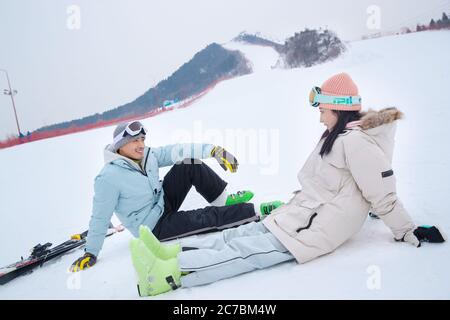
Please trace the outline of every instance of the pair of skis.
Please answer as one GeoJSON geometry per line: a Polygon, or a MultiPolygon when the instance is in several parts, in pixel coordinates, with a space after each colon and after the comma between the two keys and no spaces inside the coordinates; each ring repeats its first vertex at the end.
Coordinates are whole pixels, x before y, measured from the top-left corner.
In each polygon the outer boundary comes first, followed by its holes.
{"type": "MultiPolygon", "coordinates": [[[[0,268],[0,285],[3,285],[18,277],[32,272],[36,268],[41,266],[48,261],[59,257],[74,249],[82,246],[86,243],[86,239],[88,231],[82,232],[84,233],[74,235],[68,240],[56,246],[52,247],[52,243],[39,244],[34,246],[29,257],[24,259],[23,257],[18,261],[5,267],[0,268]]],[[[111,224],[106,235],[108,237],[116,233],[124,231],[124,227],[121,225],[115,227],[111,224]]]]}

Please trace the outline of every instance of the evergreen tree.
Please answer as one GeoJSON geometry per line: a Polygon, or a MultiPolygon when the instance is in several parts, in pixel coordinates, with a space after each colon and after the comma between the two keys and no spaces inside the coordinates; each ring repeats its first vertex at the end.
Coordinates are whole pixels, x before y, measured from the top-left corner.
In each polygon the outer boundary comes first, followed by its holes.
{"type": "Polygon", "coordinates": [[[429,26],[429,27],[431,30],[436,29],[436,21],[435,23],[434,19],[431,19],[429,26]]]}
{"type": "Polygon", "coordinates": [[[450,27],[450,20],[446,14],[447,13],[443,12],[441,22],[442,20],[442,26],[443,28],[447,28],[450,27]]]}

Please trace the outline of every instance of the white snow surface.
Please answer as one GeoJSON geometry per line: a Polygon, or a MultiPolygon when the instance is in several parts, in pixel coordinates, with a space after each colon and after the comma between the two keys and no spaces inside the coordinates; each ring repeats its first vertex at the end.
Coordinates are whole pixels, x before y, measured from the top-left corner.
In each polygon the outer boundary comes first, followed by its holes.
{"type": "MultiPolygon", "coordinates": [[[[188,108],[175,110],[143,121],[149,130],[147,145],[156,146],[181,142],[206,142],[224,146],[239,159],[240,167],[236,174],[223,171],[213,159],[204,160],[227,181],[230,192],[249,188],[255,193],[254,202],[290,199],[292,191],[300,188],[296,176],[325,128],[319,123],[319,111],[308,106],[308,93],[312,86],[319,85],[335,73],[347,71],[358,85],[363,99],[363,109],[396,106],[405,113],[405,118],[398,123],[393,168],[397,177],[398,195],[417,224],[438,225],[447,232],[450,228],[450,214],[446,200],[450,193],[450,153],[448,145],[450,134],[450,59],[450,31],[416,33],[348,43],[345,55],[333,61],[315,67],[286,70],[270,69],[277,57],[270,48],[238,44],[230,45],[243,51],[256,68],[254,73],[220,83],[210,93],[188,108]]],[[[450,255],[448,244],[425,244],[420,248],[394,241],[392,234],[382,221],[369,218],[359,233],[331,254],[302,265],[291,262],[202,286],[188,289],[183,288],[150,299],[450,299],[450,255]]],[[[29,249],[37,243],[64,241],[69,235],[86,229],[91,213],[94,178],[103,166],[103,147],[112,140],[113,126],[30,143],[0,151],[0,265],[6,265],[27,254],[29,249]]],[[[75,274],[66,272],[71,263],[83,253],[76,250],[29,274],[0,287],[0,299],[139,299],[136,288],[136,279],[128,247],[131,234],[126,231],[106,239],[97,264],[91,269],[75,274]]],[[[181,209],[191,209],[207,205],[206,201],[192,189],[181,209]]],[[[160,169],[161,178],[168,168],[160,169]]]]}

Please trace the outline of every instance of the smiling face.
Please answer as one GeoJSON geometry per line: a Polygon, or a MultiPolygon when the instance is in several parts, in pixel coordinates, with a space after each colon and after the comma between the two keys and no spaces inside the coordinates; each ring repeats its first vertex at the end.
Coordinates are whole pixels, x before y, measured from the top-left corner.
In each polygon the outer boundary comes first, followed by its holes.
{"type": "Polygon", "coordinates": [[[117,152],[121,155],[134,160],[140,160],[144,157],[145,137],[146,136],[142,136],[132,140],[120,148],[117,152]]]}
{"type": "Polygon", "coordinates": [[[319,107],[320,113],[320,122],[322,123],[327,127],[328,131],[331,131],[336,124],[338,120],[338,115],[332,110],[326,109],[319,107]]]}

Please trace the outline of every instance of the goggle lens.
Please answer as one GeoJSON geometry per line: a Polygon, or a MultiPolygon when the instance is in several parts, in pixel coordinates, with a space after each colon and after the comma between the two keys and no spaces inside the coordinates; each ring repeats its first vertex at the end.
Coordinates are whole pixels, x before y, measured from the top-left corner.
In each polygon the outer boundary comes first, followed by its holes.
{"type": "Polygon", "coordinates": [[[310,92],[309,97],[309,101],[311,106],[316,107],[320,105],[320,103],[315,101],[316,96],[321,93],[321,89],[318,87],[313,87],[311,91],[310,92]]]}
{"type": "Polygon", "coordinates": [[[136,121],[131,123],[128,125],[128,127],[132,133],[137,132],[139,133],[143,127],[143,126],[140,122],[136,121]]]}

